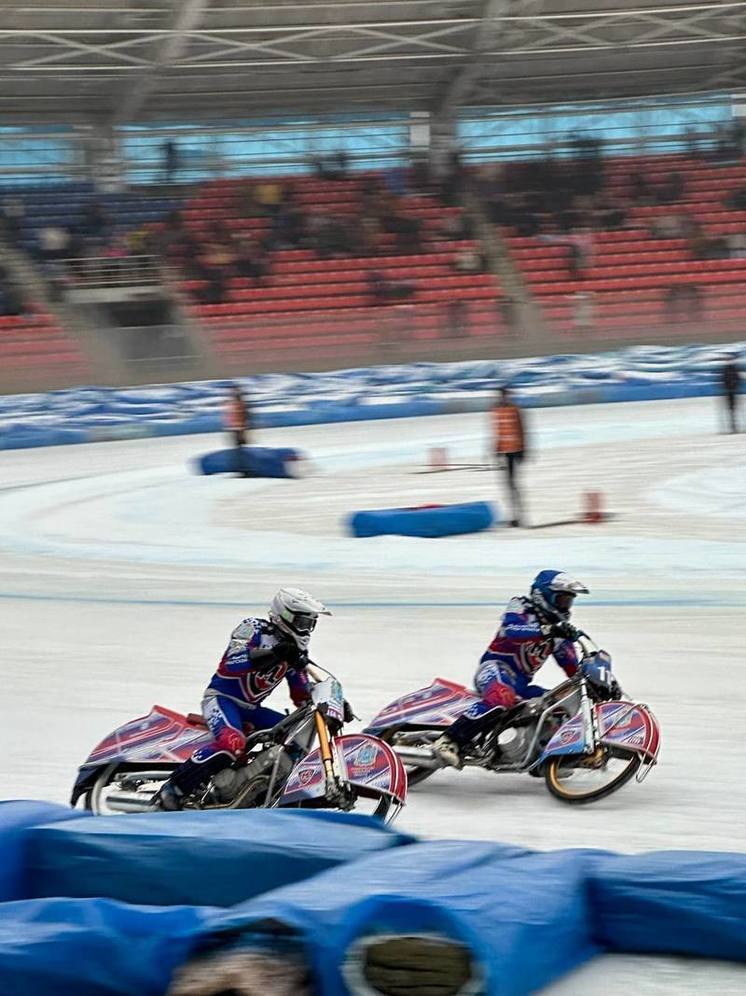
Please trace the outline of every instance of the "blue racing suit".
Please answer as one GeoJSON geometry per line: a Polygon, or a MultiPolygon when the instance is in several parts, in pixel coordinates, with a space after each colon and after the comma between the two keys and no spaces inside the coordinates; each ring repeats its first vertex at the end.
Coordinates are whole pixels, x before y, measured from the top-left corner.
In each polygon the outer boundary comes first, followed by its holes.
{"type": "Polygon", "coordinates": [[[304,668],[291,666],[287,661],[267,654],[279,645],[287,645],[289,639],[267,620],[251,617],[243,620],[232,632],[229,643],[205,692],[202,704],[202,712],[214,741],[197,749],[192,756],[192,762],[203,764],[219,754],[227,755],[227,763],[245,748],[247,732],[273,727],[282,719],[283,715],[261,704],[285,678],[288,684],[292,701],[297,707],[309,696],[309,681],[304,668]]]}
{"type": "Polygon", "coordinates": [[[550,624],[542,622],[530,598],[516,597],[509,602],[496,635],[481,658],[474,679],[475,688],[482,697],[458,719],[449,732],[455,741],[464,743],[480,729],[491,721],[485,717],[516,705],[521,700],[542,696],[546,689],[531,683],[534,675],[551,655],[569,677],[577,671],[578,660],[572,641],[552,636],[550,624]]]}

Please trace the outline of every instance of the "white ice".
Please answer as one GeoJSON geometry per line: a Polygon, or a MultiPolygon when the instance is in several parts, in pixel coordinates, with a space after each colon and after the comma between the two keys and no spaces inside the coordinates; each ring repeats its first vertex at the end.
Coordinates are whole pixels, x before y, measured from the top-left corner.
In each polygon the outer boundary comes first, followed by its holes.
{"type": "MultiPolygon", "coordinates": [[[[630,852],[663,847],[744,851],[746,840],[742,739],[746,717],[742,635],[746,611],[746,436],[720,435],[716,399],[531,410],[531,457],[524,474],[531,529],[498,528],[478,535],[437,540],[390,538],[359,540],[346,535],[345,518],[355,509],[481,499],[504,501],[499,479],[482,465],[487,441],[486,416],[477,414],[263,431],[259,443],[297,446],[311,457],[313,474],[296,482],[198,478],[189,464],[196,455],[224,444],[215,436],[107,443],[0,453],[0,597],[4,648],[1,798],[41,798],[66,802],[76,767],[102,735],[156,703],[193,710],[232,626],[243,613],[260,612],[280,584],[301,584],[328,601],[335,613],[314,634],[313,656],[339,675],[357,712],[365,721],[391,699],[440,675],[468,683],[506,600],[544,566],[566,569],[588,582],[592,594],[576,607],[575,619],[612,653],[619,679],[631,695],[650,704],[661,722],[664,744],[659,766],[648,779],[590,807],[570,808],[550,798],[539,779],[468,772],[439,774],[413,792],[398,825],[421,835],[504,840],[538,848],[596,846],[630,852]],[[600,490],[613,517],[599,526],[579,523],[583,493],[600,490]],[[425,474],[430,448],[445,447],[454,470],[425,474]]],[[[604,991],[614,995],[614,979],[631,980],[638,993],[745,992],[746,971],[737,967],[672,960],[609,957],[553,988],[556,996],[604,991]]],[[[547,686],[561,676],[551,664],[540,677],[547,686]]]]}

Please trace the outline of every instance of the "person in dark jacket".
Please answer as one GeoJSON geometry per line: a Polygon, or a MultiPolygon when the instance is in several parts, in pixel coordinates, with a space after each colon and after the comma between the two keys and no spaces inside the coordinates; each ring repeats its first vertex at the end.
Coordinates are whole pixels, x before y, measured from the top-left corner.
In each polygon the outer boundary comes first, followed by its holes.
{"type": "Polygon", "coordinates": [[[739,424],[738,411],[741,376],[737,360],[736,354],[732,354],[723,366],[721,374],[721,381],[725,398],[729,430],[732,434],[739,431],[739,424]]]}

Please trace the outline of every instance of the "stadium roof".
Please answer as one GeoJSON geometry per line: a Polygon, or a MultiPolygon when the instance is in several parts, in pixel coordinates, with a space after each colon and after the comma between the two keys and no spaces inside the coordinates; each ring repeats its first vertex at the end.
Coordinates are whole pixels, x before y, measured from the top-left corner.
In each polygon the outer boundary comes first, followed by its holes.
{"type": "Polygon", "coordinates": [[[468,105],[508,105],[737,89],[746,83],[746,0],[676,3],[651,0],[353,0],[62,0],[28,0],[1,4],[0,43],[1,118],[4,124],[54,123],[119,124],[129,121],[239,120],[276,114],[429,110],[468,105]]]}

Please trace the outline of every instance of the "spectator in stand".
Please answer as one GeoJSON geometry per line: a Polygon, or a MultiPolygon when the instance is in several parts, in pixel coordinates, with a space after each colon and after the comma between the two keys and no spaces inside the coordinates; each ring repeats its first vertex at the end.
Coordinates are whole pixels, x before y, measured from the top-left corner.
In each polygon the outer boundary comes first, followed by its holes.
{"type": "Polygon", "coordinates": [[[729,249],[730,258],[741,259],[746,258],[746,230],[741,232],[733,233],[727,237],[729,249]]]}
{"type": "Polygon", "coordinates": [[[298,248],[303,244],[306,233],[306,219],[304,213],[298,205],[293,192],[289,190],[280,204],[272,222],[271,234],[273,245],[278,248],[298,248]]]}
{"type": "Polygon", "coordinates": [[[101,204],[97,201],[92,201],[86,209],[83,216],[82,229],[83,234],[93,240],[100,241],[106,238],[111,228],[111,221],[101,204]]]}
{"type": "Polygon", "coordinates": [[[176,174],[179,169],[180,163],[180,157],[178,147],[174,141],[169,140],[163,144],[163,163],[164,177],[167,183],[174,182],[176,174]]]}
{"type": "Polygon", "coordinates": [[[453,260],[452,266],[456,272],[464,274],[477,274],[485,272],[485,260],[483,254],[475,249],[466,248],[458,251],[453,260]]]}
{"type": "Polygon", "coordinates": [[[512,295],[504,294],[500,297],[499,308],[501,322],[507,332],[512,335],[520,330],[519,313],[518,303],[512,295]]]}
{"type": "Polygon", "coordinates": [[[368,289],[373,304],[383,305],[411,297],[416,292],[413,284],[402,281],[392,281],[386,278],[384,274],[378,271],[370,271],[367,277],[368,289]]]}
{"type": "Polygon", "coordinates": [[[684,141],[687,154],[693,158],[699,158],[701,151],[701,139],[699,131],[691,127],[687,127],[684,132],[684,141]]]}
{"type": "Polygon", "coordinates": [[[447,322],[447,336],[453,338],[462,338],[469,335],[469,318],[468,309],[465,301],[459,298],[448,301],[446,308],[447,322]]]}
{"type": "Polygon", "coordinates": [[[689,215],[682,211],[669,211],[651,219],[649,228],[651,236],[655,238],[673,239],[690,238],[697,232],[696,222],[689,215]]]}
{"type": "Polygon", "coordinates": [[[594,247],[594,236],[592,230],[586,226],[565,237],[565,241],[569,244],[568,270],[572,279],[584,279],[593,263],[594,247]]]}
{"type": "Polygon", "coordinates": [[[283,190],[279,184],[271,182],[266,182],[256,186],[255,200],[261,214],[268,215],[274,215],[278,211],[283,198],[283,190]]]}
{"type": "Polygon", "coordinates": [[[71,234],[69,230],[60,226],[46,226],[39,231],[38,237],[39,251],[42,260],[46,263],[51,263],[74,255],[70,252],[71,234]]]}
{"type": "Polygon", "coordinates": [[[522,498],[518,481],[518,472],[527,452],[527,443],[524,417],[521,410],[514,401],[511,391],[506,387],[500,390],[492,414],[492,450],[496,459],[499,473],[504,473],[511,502],[512,512],[511,527],[521,527],[524,512],[522,498]]]}
{"type": "Polygon", "coordinates": [[[24,202],[21,198],[8,196],[2,199],[2,204],[0,208],[0,216],[5,234],[11,243],[16,246],[21,236],[26,212],[24,202]]]}
{"type": "Polygon", "coordinates": [[[231,386],[229,396],[225,403],[224,414],[224,423],[236,451],[236,460],[237,476],[247,478],[252,476],[246,467],[242,449],[250,440],[251,421],[250,408],[242,392],[239,384],[235,383],[231,386]]]}
{"type": "Polygon", "coordinates": [[[652,203],[653,199],[653,192],[644,174],[640,170],[636,170],[629,178],[630,190],[630,197],[637,205],[648,205],[652,203]]]}
{"type": "Polygon", "coordinates": [[[237,276],[254,279],[258,282],[262,281],[268,275],[269,267],[266,254],[254,244],[250,237],[244,236],[235,241],[235,272],[237,276]]]}
{"type": "Polygon", "coordinates": [[[5,316],[19,316],[27,313],[28,309],[26,305],[19,285],[12,281],[5,280],[0,291],[0,313],[5,316]]]}
{"type": "Polygon", "coordinates": [[[440,181],[440,197],[447,206],[453,206],[457,204],[462,193],[466,176],[460,150],[452,150],[447,158],[440,181]]]}
{"type": "Polygon", "coordinates": [[[738,410],[741,376],[737,359],[737,354],[733,353],[727,359],[722,369],[721,380],[725,399],[727,420],[730,432],[735,433],[739,431],[739,415],[738,410]]]}
{"type": "Polygon", "coordinates": [[[668,175],[667,180],[660,184],[655,194],[655,199],[658,204],[668,204],[680,201],[684,195],[685,188],[683,175],[679,171],[675,171],[668,175]]]}
{"type": "Polygon", "coordinates": [[[399,212],[390,199],[385,209],[379,217],[383,230],[395,236],[396,250],[404,254],[414,254],[422,251],[421,236],[423,222],[420,218],[410,217],[399,212]]]}
{"type": "Polygon", "coordinates": [[[623,227],[627,220],[627,211],[615,197],[605,196],[596,200],[588,214],[593,223],[594,230],[616,230],[623,227]]]}
{"type": "Polygon", "coordinates": [[[672,324],[687,323],[697,323],[702,321],[704,317],[703,303],[701,290],[696,284],[686,283],[678,283],[671,286],[666,293],[664,300],[665,309],[667,318],[672,324]]]}
{"type": "Polygon", "coordinates": [[[578,291],[573,294],[571,299],[574,330],[582,334],[593,332],[595,325],[595,293],[587,291],[578,291]]]}

